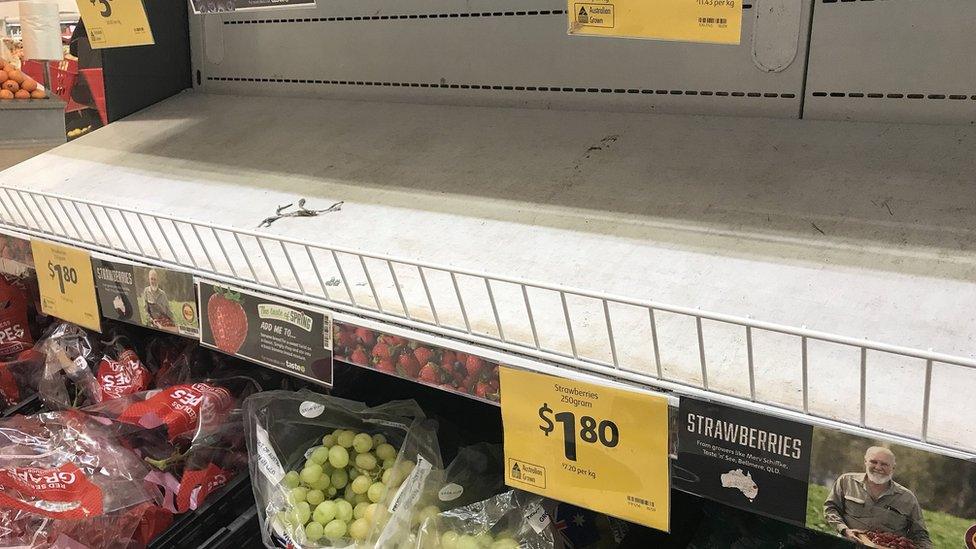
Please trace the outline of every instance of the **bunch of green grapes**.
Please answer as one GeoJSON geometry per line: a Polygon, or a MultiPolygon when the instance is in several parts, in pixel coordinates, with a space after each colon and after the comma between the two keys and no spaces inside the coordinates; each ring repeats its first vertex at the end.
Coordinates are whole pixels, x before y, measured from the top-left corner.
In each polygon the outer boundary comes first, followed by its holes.
{"type": "Polygon", "coordinates": [[[521,545],[510,535],[505,533],[494,536],[488,532],[484,532],[477,534],[463,534],[453,530],[449,530],[440,535],[439,543],[439,549],[518,549],[521,545]]]}
{"type": "Polygon", "coordinates": [[[395,490],[409,475],[415,466],[413,462],[406,460],[396,464],[398,449],[389,443],[383,435],[338,429],[323,437],[321,445],[306,453],[307,459],[300,471],[289,471],[281,481],[288,490],[287,508],[277,514],[277,519],[294,538],[320,544],[330,544],[365,541],[374,523],[384,519],[385,508],[378,505],[390,490],[395,490]]]}

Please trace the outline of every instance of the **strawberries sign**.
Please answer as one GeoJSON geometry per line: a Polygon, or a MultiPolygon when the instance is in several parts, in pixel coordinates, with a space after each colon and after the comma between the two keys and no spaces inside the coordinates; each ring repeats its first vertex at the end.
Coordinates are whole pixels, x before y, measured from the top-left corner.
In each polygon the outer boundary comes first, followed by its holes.
{"type": "Polygon", "coordinates": [[[201,341],[202,345],[327,386],[332,384],[332,320],[330,314],[312,307],[210,282],[199,281],[198,288],[201,311],[201,341]]]}

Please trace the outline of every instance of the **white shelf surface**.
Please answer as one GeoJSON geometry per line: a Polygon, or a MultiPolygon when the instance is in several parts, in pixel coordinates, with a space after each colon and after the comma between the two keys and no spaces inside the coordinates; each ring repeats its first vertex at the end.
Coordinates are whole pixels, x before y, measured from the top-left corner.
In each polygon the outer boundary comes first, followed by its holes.
{"type": "MultiPolygon", "coordinates": [[[[644,300],[941,353],[973,364],[976,317],[976,197],[975,128],[963,127],[530,110],[213,95],[188,92],[1,172],[0,185],[329,246],[644,300]],[[255,227],[277,207],[304,197],[312,209],[344,201],[341,211],[314,218],[285,218],[262,230],[255,227]]],[[[865,407],[861,421],[861,350],[807,338],[805,406],[802,338],[753,328],[752,341],[756,401],[921,440],[927,360],[865,350],[865,407]]],[[[610,347],[601,299],[567,298],[575,338],[568,339],[558,293],[528,289],[541,350],[580,356],[565,363],[613,363],[653,382],[658,371],[646,308],[610,302],[614,347],[610,347]]],[[[745,327],[704,319],[699,336],[695,318],[656,310],[657,340],[663,377],[695,387],[703,386],[701,360],[707,364],[709,390],[750,398],[745,327]]],[[[964,414],[976,389],[976,368],[933,361],[926,441],[976,452],[976,425],[964,414]]],[[[496,340],[501,323],[506,342],[535,349],[520,286],[497,281],[491,285],[498,312],[497,322],[482,279],[457,276],[472,333],[496,340]]],[[[415,267],[395,264],[399,285],[413,320],[434,322],[429,303],[434,301],[440,327],[453,326],[464,340],[465,326],[449,274],[426,271],[432,299],[428,300],[415,267]]],[[[346,279],[331,290],[334,301],[348,303],[346,281],[363,311],[375,308],[370,282],[387,312],[403,310],[386,264],[367,259],[372,281],[367,281],[355,256],[339,254],[346,279]]],[[[243,255],[231,250],[205,258],[191,231],[185,230],[194,261],[230,278],[253,268],[262,285],[299,288],[293,277],[274,279],[263,258],[246,267],[243,255]]],[[[185,263],[187,259],[151,250],[164,245],[154,226],[147,234],[128,216],[144,255],[185,263]]],[[[290,250],[303,292],[318,292],[317,278],[305,254],[290,250]]],[[[0,223],[43,231],[45,222],[0,209],[0,223]]],[[[249,258],[267,254],[278,269],[287,262],[277,245],[263,249],[244,239],[249,258]]],[[[342,278],[328,254],[313,252],[323,279],[342,278]]],[[[204,233],[200,240],[213,252],[216,239],[204,233]]],[[[232,248],[233,237],[219,232],[220,243],[232,248]]],[[[109,238],[133,251],[136,242],[109,238]]],[[[163,224],[173,244],[181,236],[163,224]]]]}

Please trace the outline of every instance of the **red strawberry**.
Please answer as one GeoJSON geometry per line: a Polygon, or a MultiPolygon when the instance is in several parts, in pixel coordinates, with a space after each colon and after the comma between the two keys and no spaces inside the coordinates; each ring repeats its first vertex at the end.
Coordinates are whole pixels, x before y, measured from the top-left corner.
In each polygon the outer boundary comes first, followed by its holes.
{"type": "Polygon", "coordinates": [[[487,383],[490,389],[489,393],[498,393],[500,389],[500,384],[498,378],[494,379],[488,379],[487,383]]]}
{"type": "Polygon", "coordinates": [[[418,380],[430,384],[438,384],[440,380],[440,374],[437,366],[433,363],[429,362],[421,368],[418,376],[418,380]]]}
{"type": "Polygon", "coordinates": [[[355,335],[362,343],[368,347],[370,347],[374,344],[376,340],[376,336],[374,332],[366,328],[359,327],[355,331],[355,335]]]}
{"type": "Polygon", "coordinates": [[[481,398],[487,398],[487,395],[491,392],[489,384],[486,382],[478,382],[475,387],[474,394],[481,398]]]}
{"type": "Polygon", "coordinates": [[[214,285],[214,292],[208,300],[208,319],[210,330],[213,336],[214,344],[220,350],[230,354],[235,354],[240,348],[246,339],[248,328],[247,318],[241,303],[241,294],[214,285]]]}
{"type": "Polygon", "coordinates": [[[455,353],[456,359],[456,361],[463,363],[461,364],[465,363],[469,355],[467,353],[457,352],[455,353]]]}
{"type": "Polygon", "coordinates": [[[382,342],[376,344],[373,348],[371,352],[374,359],[392,358],[392,354],[389,346],[382,342]]]}
{"type": "Polygon", "coordinates": [[[335,336],[335,341],[338,347],[351,347],[355,344],[356,340],[355,336],[352,332],[344,331],[338,331],[335,336]]]}
{"type": "Polygon", "coordinates": [[[466,360],[465,365],[469,378],[479,378],[485,367],[485,362],[480,358],[473,355],[468,355],[466,360]]]}
{"type": "Polygon", "coordinates": [[[393,346],[401,346],[407,343],[406,339],[402,337],[393,335],[389,335],[387,338],[390,345],[393,346]]]}
{"type": "Polygon", "coordinates": [[[418,376],[420,369],[420,365],[416,358],[409,354],[401,354],[397,362],[397,370],[402,375],[412,379],[418,376]]]}
{"type": "Polygon", "coordinates": [[[384,372],[391,373],[396,373],[396,369],[393,364],[392,360],[388,358],[385,358],[378,361],[376,365],[376,369],[384,372]]]}
{"type": "Polygon", "coordinates": [[[418,347],[412,352],[420,364],[427,364],[430,360],[433,354],[431,350],[425,347],[418,347]]]}
{"type": "Polygon", "coordinates": [[[472,376],[464,380],[460,386],[464,391],[471,394],[475,387],[478,382],[476,377],[472,376]]]}
{"type": "Polygon", "coordinates": [[[368,365],[370,362],[368,357],[365,351],[362,347],[357,347],[350,356],[349,359],[352,363],[363,366],[368,365]]]}
{"type": "Polygon", "coordinates": [[[455,352],[450,350],[446,350],[442,352],[440,364],[443,368],[451,370],[457,360],[457,356],[455,352]]]}

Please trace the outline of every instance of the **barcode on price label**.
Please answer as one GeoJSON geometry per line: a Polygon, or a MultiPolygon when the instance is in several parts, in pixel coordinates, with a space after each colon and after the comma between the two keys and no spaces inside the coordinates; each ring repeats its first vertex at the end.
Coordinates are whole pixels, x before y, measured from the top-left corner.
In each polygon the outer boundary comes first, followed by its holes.
{"type": "Polygon", "coordinates": [[[699,17],[697,21],[701,24],[717,24],[722,25],[727,24],[728,20],[725,18],[703,17],[699,17]]]}

